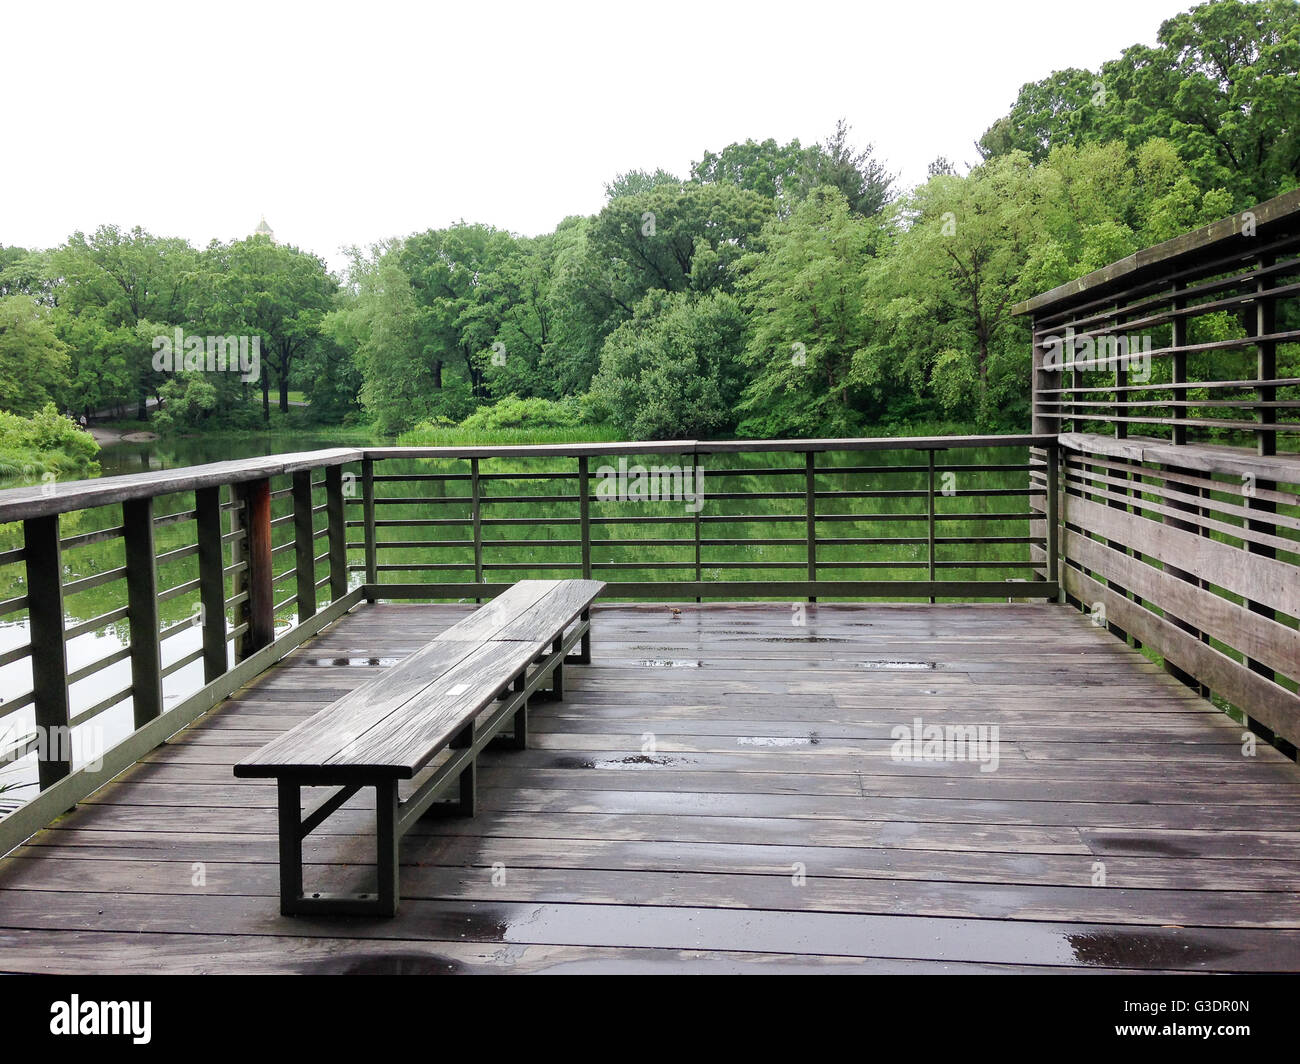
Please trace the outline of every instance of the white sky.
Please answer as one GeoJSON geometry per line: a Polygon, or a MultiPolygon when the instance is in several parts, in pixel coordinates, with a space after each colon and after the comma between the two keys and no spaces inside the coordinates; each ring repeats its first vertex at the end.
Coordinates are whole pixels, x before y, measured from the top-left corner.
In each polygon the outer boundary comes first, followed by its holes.
{"type": "Polygon", "coordinates": [[[684,177],[702,153],[745,138],[820,141],[846,116],[857,144],[870,140],[905,185],[924,180],[927,163],[940,153],[962,164],[978,161],[971,142],[1011,104],[1020,85],[1070,65],[1093,69],[1134,42],[1154,43],[1158,25],[1192,0],[1092,0],[1084,5],[1041,0],[921,0],[908,3],[670,0],[635,5],[554,0],[534,3],[211,3],[28,3],[0,0],[0,33],[8,110],[0,163],[0,244],[53,247],[75,230],[110,222],[188,238],[197,245],[248,235],[263,213],[281,241],[305,247],[341,267],[340,249],[467,219],[530,235],[550,230],[566,215],[593,213],[603,204],[603,183],[621,170],[663,167],[684,177]]]}

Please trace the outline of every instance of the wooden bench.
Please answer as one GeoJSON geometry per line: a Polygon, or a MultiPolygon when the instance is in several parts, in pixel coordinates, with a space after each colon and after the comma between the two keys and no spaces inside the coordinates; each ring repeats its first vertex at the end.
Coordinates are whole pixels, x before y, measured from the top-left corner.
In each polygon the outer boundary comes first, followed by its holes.
{"type": "Polygon", "coordinates": [[[281,909],[285,915],[334,914],[395,915],[398,903],[398,847],[400,838],[424,815],[474,815],[476,756],[510,722],[514,724],[508,744],[521,749],[526,744],[528,702],[563,698],[563,664],[590,662],[590,606],[605,584],[589,580],[525,580],[516,584],[380,676],[330,705],[233,766],[235,777],[278,779],[281,909]],[[350,895],[303,893],[302,840],[363,788],[375,787],[378,893],[350,895]],[[303,814],[301,787],[338,787],[303,814]],[[438,801],[441,793],[459,779],[459,801],[438,801]],[[400,781],[415,781],[405,798],[399,794],[400,781]]]}

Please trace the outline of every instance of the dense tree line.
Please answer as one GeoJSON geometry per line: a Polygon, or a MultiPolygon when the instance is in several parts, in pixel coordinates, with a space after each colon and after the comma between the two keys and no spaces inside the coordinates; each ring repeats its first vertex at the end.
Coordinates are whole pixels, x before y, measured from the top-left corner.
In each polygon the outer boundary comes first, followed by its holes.
{"type": "Polygon", "coordinates": [[[47,252],[0,247],[0,392],[5,410],[26,415],[50,401],[77,415],[103,411],[133,411],[144,417],[149,399],[163,400],[163,417],[194,426],[211,417],[229,424],[251,424],[268,418],[275,389],[280,410],[287,410],[289,389],[299,380],[315,402],[341,408],[351,403],[360,379],[347,353],[320,331],[321,318],[334,307],[339,284],[317,257],[259,236],[197,250],[182,239],[157,237],[140,229],[102,226],[90,236],[77,232],[63,245],[47,252]],[[159,368],[157,337],[171,337],[179,327],[183,336],[256,336],[260,357],[257,375],[189,369],[187,360],[159,368]]]}
{"type": "MultiPolygon", "coordinates": [[[[162,418],[179,425],[254,423],[300,386],[322,417],[363,417],[387,434],[428,423],[499,424],[511,417],[609,422],[628,437],[849,434],[950,420],[999,430],[1027,425],[1029,348],[1026,326],[1010,312],[1018,301],[1137,250],[1295,187],[1300,170],[1300,7],[1291,0],[1214,0],[1164,22],[1154,47],[1134,46],[1096,71],[1066,70],[1023,87],[1013,105],[978,140],[979,162],[966,172],[937,158],[924,184],[900,191],[886,163],[842,123],[819,145],[747,141],[704,152],[685,179],[662,170],[619,174],[598,214],[564,219],[551,234],[523,238],[488,225],[463,223],[351,251],[345,278],[336,281],[315,256],[256,237],[197,250],[180,241],[106,227],[47,253],[0,247],[0,405],[22,413],[49,399],[81,410],[164,399],[162,418]],[[176,324],[198,332],[255,333],[262,340],[263,370],[256,384],[232,374],[159,373],[150,361],[150,338],[176,324]]],[[[1238,322],[1198,318],[1200,330],[1233,330],[1238,322]]]]}

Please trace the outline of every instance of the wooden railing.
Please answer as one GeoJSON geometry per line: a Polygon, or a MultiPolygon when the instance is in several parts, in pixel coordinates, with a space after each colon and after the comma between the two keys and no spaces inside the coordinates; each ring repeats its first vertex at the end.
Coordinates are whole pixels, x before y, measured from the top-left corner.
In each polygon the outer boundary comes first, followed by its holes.
{"type": "Polygon", "coordinates": [[[1021,304],[1016,312],[1033,315],[1033,420],[1035,432],[1110,433],[1119,438],[1138,434],[1175,443],[1204,442],[1253,445],[1261,455],[1296,450],[1296,433],[1300,433],[1300,363],[1295,354],[1300,337],[1300,189],[1245,212],[1137,254],[1021,304]]]}
{"type": "Polygon", "coordinates": [[[0,595],[0,632],[17,636],[0,645],[0,737],[0,770],[35,762],[37,794],[0,819],[0,852],[7,851],[364,599],[483,600],[523,577],[597,576],[613,599],[896,599],[1056,598],[1055,539],[1047,505],[1058,493],[1033,488],[1031,474],[1055,487],[1058,465],[1050,437],[1024,435],[909,439],[675,442],[467,448],[343,448],[0,492],[0,595]],[[94,726],[108,731],[100,759],[77,751],[75,738],[94,726]]]}
{"type": "Polygon", "coordinates": [[[1016,307],[1033,318],[1034,430],[1059,434],[1061,581],[1066,596],[1118,635],[1161,656],[1168,671],[1200,692],[1243,714],[1253,728],[1291,753],[1300,738],[1300,635],[1300,456],[1296,453],[1300,399],[1300,190],[1125,259],[1016,307]]]}
{"type": "Polygon", "coordinates": [[[1062,464],[1062,583],[1066,593],[1114,631],[1158,652],[1172,673],[1207,696],[1213,695],[1246,714],[1267,737],[1278,736],[1293,745],[1300,742],[1300,632],[1300,463],[1247,455],[1197,454],[1170,444],[1141,446],[1131,441],[1066,440],[1062,464]]]}

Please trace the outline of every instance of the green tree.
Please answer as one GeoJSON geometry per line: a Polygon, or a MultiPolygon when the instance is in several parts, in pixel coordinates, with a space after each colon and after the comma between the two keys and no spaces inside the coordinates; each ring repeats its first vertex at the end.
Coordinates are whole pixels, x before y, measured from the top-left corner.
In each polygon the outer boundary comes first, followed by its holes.
{"type": "Polygon", "coordinates": [[[458,420],[466,414],[466,401],[470,406],[486,398],[485,372],[490,363],[492,344],[507,312],[507,303],[488,282],[519,249],[512,234],[489,226],[461,223],[445,229],[428,231],[407,238],[396,253],[400,267],[408,277],[416,305],[416,342],[429,366],[433,389],[446,392],[439,401],[439,415],[458,420]]]}
{"type": "Polygon", "coordinates": [[[1008,115],[999,119],[981,136],[976,146],[985,159],[1021,150],[1036,162],[1044,160],[1053,147],[1107,138],[1109,130],[1105,128],[1105,85],[1098,74],[1076,68],[1069,68],[1053,73],[1040,81],[1023,85],[1008,115]]]}
{"type": "Polygon", "coordinates": [[[1065,70],[1023,87],[1009,114],[988,129],[977,144],[986,158],[1020,150],[1041,161],[1054,147],[1121,140],[1133,149],[1156,136],[1171,141],[1187,164],[1190,181],[1199,191],[1227,188],[1236,208],[1247,207],[1296,186],[1300,171],[1300,7],[1294,0],[1211,0],[1162,23],[1155,46],[1133,45],[1098,71],[1065,70]]]}
{"type": "Polygon", "coordinates": [[[68,365],[67,347],[59,338],[51,322],[51,311],[27,295],[0,296],[0,402],[7,411],[24,416],[30,415],[45,405],[61,390],[68,365]]]}
{"type": "Polygon", "coordinates": [[[939,173],[896,204],[879,254],[863,275],[869,338],[854,359],[853,379],[896,409],[911,400],[932,404],[932,413],[978,421],[988,428],[1023,428],[1027,417],[1030,348],[1026,322],[1010,313],[1017,302],[1114,261],[1152,243],[1213,220],[1225,211],[1228,195],[1221,190],[1201,193],[1192,186],[1186,167],[1171,144],[1157,138],[1132,151],[1119,142],[1055,148],[1037,167],[1023,151],[995,157],[962,177],[939,173]]]}
{"type": "Polygon", "coordinates": [[[745,316],[736,298],[718,290],[703,295],[655,290],[644,297],[631,319],[614,330],[604,344],[600,369],[592,385],[593,397],[610,411],[613,421],[630,439],[664,439],[706,436],[734,425],[734,409],[742,384],[740,358],[745,342],[745,316]]]}
{"type": "Polygon", "coordinates": [[[440,413],[435,403],[441,396],[441,382],[435,378],[435,365],[419,340],[419,310],[410,280],[399,264],[395,245],[376,248],[368,259],[353,251],[349,287],[339,300],[340,305],[321,320],[324,333],[342,348],[352,351],[361,377],[360,398],[362,407],[381,433],[394,434],[440,413]]]}
{"type": "Polygon", "coordinates": [[[0,245],[0,297],[15,295],[27,295],[42,303],[52,305],[54,301],[54,283],[50,275],[49,253],[38,251],[29,251],[21,247],[0,245]]]}
{"type": "Polygon", "coordinates": [[[159,396],[160,407],[153,417],[153,425],[162,431],[173,430],[193,431],[202,427],[218,407],[218,392],[208,375],[194,372],[175,374],[162,385],[159,396]]]}
{"type": "Polygon", "coordinates": [[[259,335],[261,344],[260,377],[264,420],[269,421],[271,379],[278,385],[278,405],[282,414],[288,411],[288,398],[294,366],[321,340],[321,319],[332,307],[338,285],[320,258],[291,246],[278,245],[262,234],[224,245],[214,245],[204,254],[205,284],[193,312],[204,330],[225,335],[259,335]]]}
{"type": "Polygon", "coordinates": [[[728,291],[733,281],[731,267],[750,245],[772,213],[772,204],[760,195],[728,185],[703,185],[687,183],[676,186],[659,185],[647,192],[616,199],[601,210],[588,232],[588,253],[598,261],[618,266],[602,276],[613,325],[631,315],[633,307],[651,290],[705,292],[716,286],[728,291]]]}
{"type": "Polygon", "coordinates": [[[153,369],[149,333],[187,322],[186,311],[196,277],[198,254],[183,239],[156,237],[138,227],[125,231],[116,226],[100,226],[89,238],[79,231],[51,255],[50,271],[61,280],[57,289],[57,304],[69,317],[77,319],[81,327],[65,330],[64,340],[90,343],[90,347],[72,347],[73,377],[84,380],[93,374],[102,350],[128,346],[128,395],[114,398],[114,402],[133,397],[140,419],[145,418],[147,397],[156,394],[165,377],[153,369]],[[148,322],[159,330],[138,328],[148,322]],[[85,327],[85,321],[94,321],[94,327],[85,327]]]}
{"type": "Polygon", "coordinates": [[[867,218],[879,213],[891,198],[893,181],[884,164],[875,158],[871,144],[859,150],[849,144],[850,126],[841,118],[832,134],[821,144],[803,148],[797,138],[782,146],[770,138],[760,143],[752,140],[729,145],[718,153],[708,152],[692,168],[692,179],[704,184],[725,183],[759,194],[775,202],[780,215],[785,216],[815,188],[829,186],[838,189],[855,212],[867,218]]]}
{"type": "Polygon", "coordinates": [[[556,316],[552,295],[552,286],[555,240],[553,234],[533,239],[517,239],[512,249],[483,279],[482,289],[492,295],[479,300],[488,325],[495,325],[496,331],[490,342],[489,364],[485,369],[485,377],[494,396],[515,395],[525,397],[557,398],[574,390],[564,391],[565,377],[563,363],[553,357],[556,316]]]}
{"type": "Polygon", "coordinates": [[[750,378],[740,409],[745,416],[739,430],[746,435],[850,435],[859,425],[860,396],[850,377],[853,357],[865,339],[862,272],[870,258],[876,238],[876,225],[854,213],[838,188],[816,188],[787,219],[770,222],[763,235],[764,252],[752,254],[741,263],[746,272],[740,289],[750,314],[751,330],[745,356],[750,378]]]}
{"type": "Polygon", "coordinates": [[[903,391],[940,397],[948,414],[974,416],[988,423],[1005,397],[989,383],[1003,384],[1008,358],[1027,373],[1027,336],[1022,322],[1012,317],[1011,308],[1034,287],[1025,277],[1025,263],[1041,234],[1043,174],[1022,151],[977,166],[966,179],[939,174],[901,200],[892,216],[888,241],[864,273],[870,338],[853,360],[852,380],[883,395],[903,391]]]}
{"type": "Polygon", "coordinates": [[[784,146],[769,138],[760,143],[751,139],[729,145],[716,154],[706,150],[701,160],[692,166],[692,180],[704,184],[727,183],[779,202],[794,201],[802,192],[800,179],[811,153],[795,138],[784,146]]]}
{"type": "Polygon", "coordinates": [[[652,172],[641,170],[633,170],[619,173],[613,180],[604,184],[607,201],[624,196],[642,194],[662,185],[681,185],[681,179],[669,172],[659,168],[652,172]]]}
{"type": "Polygon", "coordinates": [[[845,119],[839,119],[835,130],[819,148],[810,153],[800,177],[804,196],[815,188],[829,186],[835,188],[844,196],[851,210],[862,217],[872,217],[880,213],[891,199],[894,176],[888,172],[884,163],[874,157],[872,144],[856,149],[849,142],[850,127],[845,119]]]}

